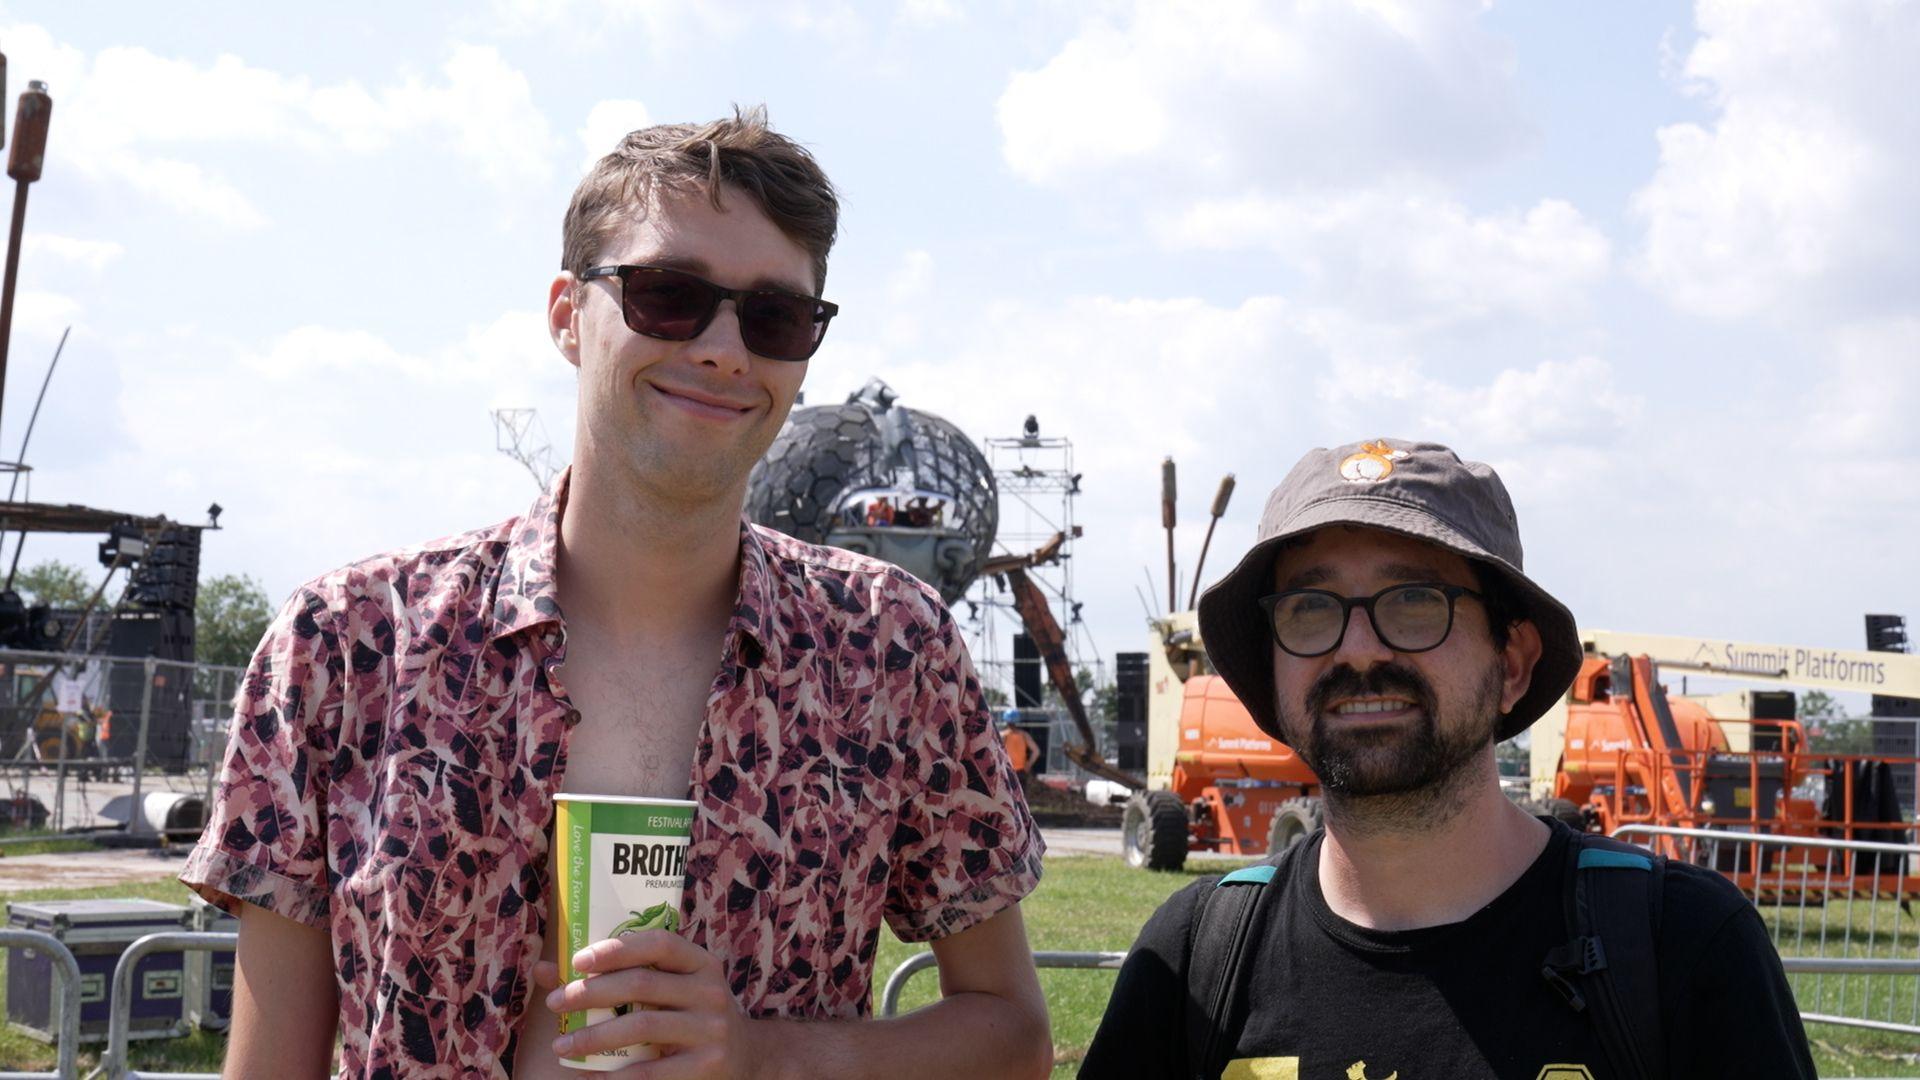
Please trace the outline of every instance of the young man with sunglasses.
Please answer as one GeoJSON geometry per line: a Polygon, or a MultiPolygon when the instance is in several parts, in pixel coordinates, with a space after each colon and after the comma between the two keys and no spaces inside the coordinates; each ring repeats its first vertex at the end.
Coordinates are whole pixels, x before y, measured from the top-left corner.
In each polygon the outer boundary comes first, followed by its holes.
{"type": "Polygon", "coordinates": [[[747,525],[740,514],[748,471],[779,431],[836,308],[819,297],[837,221],[837,197],[812,157],[753,112],[703,126],[660,126],[632,133],[579,184],[564,221],[563,266],[547,297],[552,340],[580,378],[574,464],[524,515],[473,533],[363,561],[301,587],[270,629],[246,681],[211,822],[182,879],[241,917],[228,1076],[319,1076],[338,1035],[343,1074],[394,1077],[575,1075],[556,1059],[647,1041],[667,1056],[620,1072],[652,1078],[893,1076],[906,1060],[923,1076],[1041,1076],[1052,1063],[1046,1018],[1017,904],[1039,879],[1041,844],[1001,749],[958,633],[934,591],[891,566],[747,525]],[[549,854],[554,797],[561,792],[696,799],[681,934],[649,929],[588,947],[574,961],[587,977],[558,987],[549,854]],[[866,1020],[881,923],[906,940],[932,943],[944,999],[905,1018],[866,1020]],[[627,1006],[615,1018],[562,1037],[556,1012],[627,1006]]]}
{"type": "Polygon", "coordinates": [[[1308,453],[1269,498],[1253,550],[1200,600],[1199,622],[1208,657],[1263,730],[1297,750],[1324,784],[1325,828],[1262,866],[1199,881],[1171,898],[1145,926],[1125,964],[1080,1076],[1369,1080],[1496,1077],[1502,1080],[1611,1080],[1630,1077],[1814,1077],[1794,999],[1760,917],[1725,878],[1526,814],[1500,792],[1493,746],[1524,731],[1567,690],[1583,659],[1572,614],[1525,574],[1514,509],[1495,471],[1433,443],[1378,440],[1308,453]],[[1569,899],[1624,901],[1600,913],[1569,899]]]}

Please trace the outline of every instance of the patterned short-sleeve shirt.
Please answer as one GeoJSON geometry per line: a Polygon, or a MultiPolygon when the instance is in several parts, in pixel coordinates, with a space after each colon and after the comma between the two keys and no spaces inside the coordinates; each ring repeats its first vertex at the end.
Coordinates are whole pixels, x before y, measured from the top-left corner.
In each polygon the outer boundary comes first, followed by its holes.
{"type": "MultiPolygon", "coordinates": [[[[531,970],[547,919],[550,826],[577,712],[549,676],[564,659],[564,623],[553,572],[566,474],[523,515],[489,529],[359,562],[301,587],[269,628],[241,688],[211,820],[181,879],[230,911],[245,901],[330,932],[337,958],[343,1074],[353,1076],[506,1076],[532,990],[531,970]]],[[[907,941],[928,941],[962,930],[1014,904],[1038,883],[1042,845],[986,712],[980,686],[953,621],[933,591],[893,566],[742,524],[739,592],[690,772],[695,812],[683,914],[686,935],[725,962],[736,998],[751,1016],[850,1018],[866,1014],[881,922],[907,941]]]]}

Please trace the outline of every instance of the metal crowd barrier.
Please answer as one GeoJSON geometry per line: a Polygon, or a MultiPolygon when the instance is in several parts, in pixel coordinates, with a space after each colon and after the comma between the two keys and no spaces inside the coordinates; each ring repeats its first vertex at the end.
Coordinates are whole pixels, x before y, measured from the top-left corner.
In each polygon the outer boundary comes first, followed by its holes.
{"type": "Polygon", "coordinates": [[[20,947],[45,950],[53,960],[61,996],[59,1029],[56,1046],[56,1071],[52,1073],[0,1072],[0,1080],[72,1080],[77,1074],[76,1058],[81,1010],[81,975],[78,963],[70,950],[59,940],[43,932],[18,929],[0,929],[0,947],[20,947]]]}
{"type": "Polygon", "coordinates": [[[1800,1013],[1805,1021],[1920,1035],[1920,920],[1920,909],[1911,908],[1896,889],[1870,889],[1870,896],[1859,896],[1858,877],[1850,872],[1864,854],[1875,856],[1882,875],[1896,883],[1920,863],[1920,845],[1634,824],[1615,829],[1614,837],[1652,847],[1663,840],[1686,861],[1709,868],[1731,861],[1757,867],[1747,899],[1764,915],[1770,911],[1773,942],[1792,981],[1800,1013]],[[1795,851],[1829,853],[1820,867],[1803,854],[1797,861],[1789,857],[1795,851]],[[1867,921],[1863,940],[1855,918],[1862,913],[1867,921]]]}
{"type": "MultiPolygon", "coordinates": [[[[1118,970],[1127,954],[1123,952],[1036,951],[1033,955],[1036,967],[1050,968],[1118,970]]],[[[915,953],[893,971],[885,984],[880,1005],[880,1017],[891,1017],[897,1014],[900,998],[908,981],[917,973],[937,965],[932,951],[915,953]]]]}
{"type": "Polygon", "coordinates": [[[190,932],[177,931],[150,934],[137,939],[129,945],[116,964],[111,993],[107,1051],[96,1074],[112,1080],[218,1080],[217,1074],[145,1073],[131,1071],[127,1066],[134,974],[138,963],[148,954],[157,951],[232,951],[237,945],[237,934],[230,932],[190,932]]]}

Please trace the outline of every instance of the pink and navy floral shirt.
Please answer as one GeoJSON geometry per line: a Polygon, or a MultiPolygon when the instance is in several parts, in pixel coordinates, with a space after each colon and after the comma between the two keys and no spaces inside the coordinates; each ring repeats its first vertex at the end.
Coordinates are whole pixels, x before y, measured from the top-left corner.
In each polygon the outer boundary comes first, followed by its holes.
{"type": "MultiPolygon", "coordinates": [[[[270,626],[241,689],[214,808],[181,879],[229,911],[245,901],[330,932],[336,950],[344,1075],[397,1077],[508,1076],[548,912],[550,823],[578,713],[549,675],[564,660],[565,628],[553,577],[566,474],[523,515],[491,528],[360,562],[301,587],[270,626]]],[[[754,1017],[865,1016],[882,921],[905,941],[933,941],[1012,906],[1038,884],[1043,847],[986,712],[980,686],[953,621],[934,591],[891,565],[742,524],[740,587],[689,777],[698,808],[689,853],[683,932],[726,963],[736,999],[754,1017]]]]}

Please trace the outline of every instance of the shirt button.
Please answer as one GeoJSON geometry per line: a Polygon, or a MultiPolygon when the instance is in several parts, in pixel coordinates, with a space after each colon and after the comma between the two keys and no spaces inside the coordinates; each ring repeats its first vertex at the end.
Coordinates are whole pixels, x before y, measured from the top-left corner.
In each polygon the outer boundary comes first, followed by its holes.
{"type": "Polygon", "coordinates": [[[569,728],[577,726],[581,721],[582,717],[579,710],[570,708],[565,714],[564,721],[569,728]]]}

